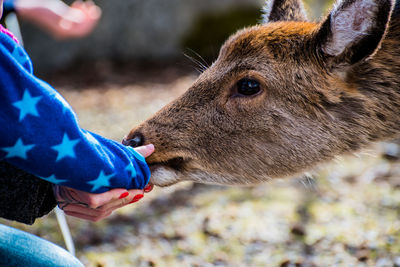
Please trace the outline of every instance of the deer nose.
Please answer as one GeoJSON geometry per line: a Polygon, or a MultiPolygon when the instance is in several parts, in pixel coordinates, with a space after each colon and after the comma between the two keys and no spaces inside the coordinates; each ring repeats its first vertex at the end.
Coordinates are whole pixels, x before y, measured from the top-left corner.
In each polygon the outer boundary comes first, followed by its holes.
{"type": "Polygon", "coordinates": [[[124,138],[122,142],[122,144],[126,146],[130,146],[135,148],[136,147],[142,146],[144,143],[144,136],[140,133],[136,133],[131,137],[133,138],[124,138]]]}

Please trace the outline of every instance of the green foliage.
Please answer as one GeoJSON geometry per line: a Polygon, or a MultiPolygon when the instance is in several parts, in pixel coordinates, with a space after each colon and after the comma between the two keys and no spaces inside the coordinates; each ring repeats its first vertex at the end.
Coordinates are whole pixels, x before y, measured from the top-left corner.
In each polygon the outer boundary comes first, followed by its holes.
{"type": "Polygon", "coordinates": [[[260,7],[239,7],[218,13],[204,14],[195,19],[193,25],[181,42],[183,49],[190,49],[196,52],[209,62],[214,60],[217,56],[221,46],[230,35],[239,29],[256,24],[261,20],[261,14],[260,7]]]}
{"type": "MultiPolygon", "coordinates": [[[[253,7],[238,7],[228,10],[212,13],[206,13],[201,15],[195,19],[192,26],[183,38],[181,43],[183,50],[193,50],[201,56],[208,62],[215,60],[218,55],[219,50],[221,46],[231,34],[242,28],[254,25],[259,23],[261,19],[261,12],[260,7],[255,6],[253,7]]],[[[327,13],[336,0],[307,0],[304,1],[309,17],[313,20],[317,20],[327,13]]]]}
{"type": "Polygon", "coordinates": [[[305,6],[311,19],[315,19],[317,20],[322,17],[331,9],[333,5],[336,1],[334,0],[304,0],[305,6]]]}

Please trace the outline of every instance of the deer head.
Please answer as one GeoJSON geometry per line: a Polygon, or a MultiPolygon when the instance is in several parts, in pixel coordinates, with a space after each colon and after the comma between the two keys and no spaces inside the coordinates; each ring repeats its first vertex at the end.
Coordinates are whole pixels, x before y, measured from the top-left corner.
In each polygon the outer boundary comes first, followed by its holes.
{"type": "Polygon", "coordinates": [[[148,120],[130,132],[123,143],[134,146],[151,143],[155,145],[156,151],[148,160],[152,173],[151,183],[162,186],[170,185],[179,181],[188,180],[204,183],[235,184],[256,184],[273,178],[292,176],[306,170],[339,154],[356,150],[369,142],[390,134],[384,121],[378,114],[385,115],[371,99],[360,91],[363,82],[354,75],[377,53],[386,34],[394,3],[389,0],[346,0],[338,4],[322,23],[308,23],[301,0],[276,0],[268,2],[264,10],[264,24],[241,30],[227,40],[221,49],[218,58],[183,95],[165,107],[148,120]]]}

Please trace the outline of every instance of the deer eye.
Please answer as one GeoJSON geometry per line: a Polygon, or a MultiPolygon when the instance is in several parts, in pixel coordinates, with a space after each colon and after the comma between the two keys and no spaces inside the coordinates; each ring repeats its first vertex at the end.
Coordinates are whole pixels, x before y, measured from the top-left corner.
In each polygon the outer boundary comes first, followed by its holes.
{"type": "Polygon", "coordinates": [[[261,88],[260,89],[260,84],[258,81],[251,79],[244,78],[237,82],[237,90],[238,94],[246,96],[249,96],[254,95],[260,92],[261,88]]]}

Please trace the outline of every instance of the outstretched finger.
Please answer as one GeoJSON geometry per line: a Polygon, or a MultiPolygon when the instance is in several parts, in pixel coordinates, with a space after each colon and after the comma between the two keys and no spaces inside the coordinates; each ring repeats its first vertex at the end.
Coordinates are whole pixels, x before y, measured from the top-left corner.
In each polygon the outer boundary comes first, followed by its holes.
{"type": "Polygon", "coordinates": [[[85,1],[85,2],[78,0],[71,4],[71,8],[75,8],[80,10],[85,13],[85,15],[89,18],[93,20],[97,20],[100,18],[101,14],[101,10],[94,2],[90,1],[85,1]]]}
{"type": "Polygon", "coordinates": [[[128,190],[124,189],[112,189],[112,190],[99,194],[93,194],[87,193],[80,191],[76,194],[80,195],[80,198],[82,202],[86,203],[89,207],[94,209],[104,205],[110,202],[128,197],[130,195],[129,194],[128,190]]]}
{"type": "Polygon", "coordinates": [[[129,204],[139,201],[144,195],[143,196],[144,191],[142,190],[134,189],[127,191],[129,192],[129,196],[125,197],[125,198],[113,201],[106,204],[98,208],[99,210],[104,211],[112,211],[129,204]]]}
{"type": "Polygon", "coordinates": [[[85,1],[85,12],[90,18],[94,20],[98,20],[101,16],[102,12],[100,8],[92,1],[85,1]]]}

